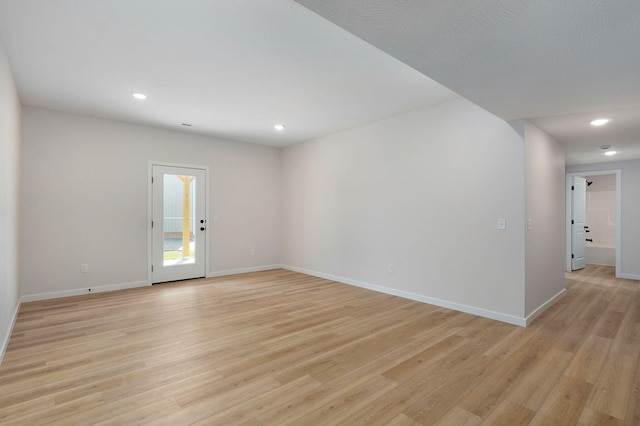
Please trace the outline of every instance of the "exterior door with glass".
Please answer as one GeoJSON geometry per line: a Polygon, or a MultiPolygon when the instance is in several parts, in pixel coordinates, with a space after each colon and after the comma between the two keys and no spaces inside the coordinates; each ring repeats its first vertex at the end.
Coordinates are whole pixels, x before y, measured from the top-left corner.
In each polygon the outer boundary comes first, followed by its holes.
{"type": "Polygon", "coordinates": [[[203,277],[205,276],[206,262],[206,173],[205,169],[159,165],[153,164],[152,169],[152,263],[151,268],[152,282],[157,283],[203,277]]]}

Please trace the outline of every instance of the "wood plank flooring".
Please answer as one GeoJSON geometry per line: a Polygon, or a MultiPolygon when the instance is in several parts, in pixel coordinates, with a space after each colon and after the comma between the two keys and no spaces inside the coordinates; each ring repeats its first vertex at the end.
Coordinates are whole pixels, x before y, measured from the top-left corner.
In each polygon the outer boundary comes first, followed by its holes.
{"type": "Polygon", "coordinates": [[[567,294],[526,329],[284,270],[239,275],[23,304],[0,370],[0,424],[25,425],[151,424],[156,425],[495,425],[640,425],[640,282],[615,278],[612,267],[593,266],[567,275],[567,294]]]}

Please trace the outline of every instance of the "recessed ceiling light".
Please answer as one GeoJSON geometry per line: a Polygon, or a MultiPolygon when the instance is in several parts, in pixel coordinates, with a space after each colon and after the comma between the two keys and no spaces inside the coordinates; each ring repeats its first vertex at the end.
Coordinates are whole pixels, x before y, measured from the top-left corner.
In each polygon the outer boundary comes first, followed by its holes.
{"type": "Polygon", "coordinates": [[[601,118],[593,120],[589,123],[593,126],[601,126],[607,124],[610,120],[606,118],[601,118]]]}
{"type": "Polygon", "coordinates": [[[135,92],[131,95],[135,98],[139,100],[143,100],[147,98],[148,97],[144,94],[139,92],[135,92]]]}
{"type": "Polygon", "coordinates": [[[611,156],[617,154],[617,151],[606,151],[604,154],[608,156],[611,156]]]}
{"type": "Polygon", "coordinates": [[[284,130],[285,126],[281,124],[277,124],[273,127],[277,130],[280,131],[284,130]]]}

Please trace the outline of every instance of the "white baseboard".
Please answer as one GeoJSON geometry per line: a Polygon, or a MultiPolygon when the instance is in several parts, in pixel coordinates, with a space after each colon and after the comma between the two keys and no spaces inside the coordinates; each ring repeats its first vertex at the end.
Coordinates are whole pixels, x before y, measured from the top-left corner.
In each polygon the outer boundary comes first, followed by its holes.
{"type": "Polygon", "coordinates": [[[640,275],[639,275],[620,273],[621,274],[617,274],[618,279],[619,278],[622,278],[636,280],[640,280],[640,275]]]}
{"type": "MultiPolygon", "coordinates": [[[[81,295],[134,288],[148,286],[152,285],[147,281],[138,281],[136,282],[126,283],[68,290],[30,295],[23,296],[21,300],[27,302],[52,299],[57,298],[81,295]]],[[[265,265],[261,266],[230,270],[220,271],[207,274],[207,278],[245,273],[250,272],[258,272],[282,268],[282,265],[265,265]]]]}
{"type": "Polygon", "coordinates": [[[259,272],[283,268],[283,266],[278,264],[272,265],[265,265],[253,267],[243,268],[228,270],[209,272],[205,277],[209,278],[239,274],[246,273],[255,272],[259,272]]]}
{"type": "Polygon", "coordinates": [[[57,298],[81,295],[127,289],[148,286],[151,284],[147,281],[139,281],[135,282],[116,284],[93,287],[68,290],[47,293],[43,293],[31,295],[22,296],[22,302],[27,302],[45,300],[57,298]]]}
{"type": "Polygon", "coordinates": [[[566,289],[562,289],[561,291],[539,307],[530,314],[526,319],[526,326],[530,325],[537,317],[554,304],[560,299],[566,295],[567,291],[566,289]]]}
{"type": "Polygon", "coordinates": [[[281,265],[281,268],[314,276],[379,292],[396,296],[454,310],[507,323],[519,326],[526,327],[526,319],[510,315],[461,304],[404,291],[341,277],[287,265],[281,265]]]}
{"type": "Polygon", "coordinates": [[[3,337],[2,342],[0,346],[0,366],[2,362],[7,349],[12,332],[15,325],[21,304],[22,303],[18,302],[11,321],[7,331],[7,334],[3,337]]]}

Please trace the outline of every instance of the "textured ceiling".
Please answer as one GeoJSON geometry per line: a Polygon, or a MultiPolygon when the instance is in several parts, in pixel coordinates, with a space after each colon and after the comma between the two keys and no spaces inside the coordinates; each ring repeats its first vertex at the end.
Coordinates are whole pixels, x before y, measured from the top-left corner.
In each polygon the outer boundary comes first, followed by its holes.
{"type": "Polygon", "coordinates": [[[640,158],[640,0],[357,0],[187,0],[175,1],[139,0],[0,0],[0,38],[9,57],[22,103],[265,145],[285,146],[462,96],[506,120],[528,118],[566,145],[568,165],[640,158]],[[611,124],[594,130],[587,123],[596,116],[609,116],[611,124]],[[620,155],[605,159],[598,146],[611,143],[620,155]],[[133,100],[129,94],[139,90],[150,95],[144,103],[133,100]],[[274,132],[273,125],[279,121],[287,126],[284,132],[274,132]]]}
{"type": "Polygon", "coordinates": [[[640,158],[640,12],[640,0],[547,0],[543,1],[519,0],[297,0],[302,4],[357,36],[390,54],[507,121],[515,119],[528,118],[566,144],[568,163],[594,162],[602,159],[601,154],[590,156],[595,144],[612,143],[622,152],[619,158],[640,158]],[[611,116],[611,124],[595,133],[589,133],[588,121],[599,115],[611,116]]]}
{"type": "Polygon", "coordinates": [[[288,0],[235,0],[221,1],[199,0],[162,1],[152,0],[0,0],[0,36],[10,61],[21,100],[25,104],[273,146],[285,146],[458,97],[454,93],[410,67],[331,23],[300,5],[288,0]],[[149,96],[144,103],[131,98],[132,91],[141,91],[149,96]],[[273,130],[276,122],[287,126],[283,132],[273,130]]]}

